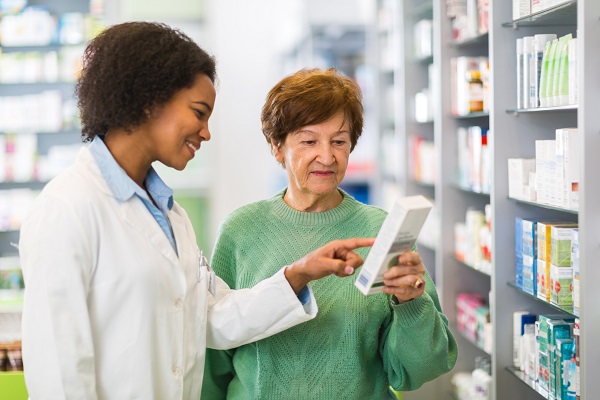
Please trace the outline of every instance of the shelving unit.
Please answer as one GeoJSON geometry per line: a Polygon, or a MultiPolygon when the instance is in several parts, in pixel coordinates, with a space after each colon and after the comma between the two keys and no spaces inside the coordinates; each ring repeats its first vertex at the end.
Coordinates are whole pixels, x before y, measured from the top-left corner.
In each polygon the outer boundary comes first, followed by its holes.
{"type": "MultiPolygon", "coordinates": [[[[433,19],[433,1],[421,1],[413,0],[400,2],[385,0],[378,0],[376,5],[379,22],[376,28],[378,53],[375,57],[378,61],[377,85],[379,89],[377,99],[377,114],[379,142],[379,157],[384,167],[379,172],[380,186],[387,186],[386,192],[391,194],[382,199],[381,205],[386,209],[399,193],[406,196],[421,194],[435,201],[435,182],[421,179],[412,173],[411,161],[408,155],[411,148],[411,138],[418,137],[433,143],[434,119],[417,120],[415,116],[415,96],[418,92],[430,87],[428,68],[434,64],[434,54],[418,54],[415,48],[415,26],[418,21],[433,19]]],[[[437,243],[426,245],[416,243],[418,248],[430,274],[435,282],[436,276],[435,259],[437,243]]]]}
{"type": "MultiPolygon", "coordinates": [[[[68,163],[65,150],[72,145],[78,146],[81,141],[73,95],[77,60],[83,52],[84,43],[58,43],[54,42],[44,45],[18,46],[6,46],[6,41],[0,48],[5,75],[0,83],[0,97],[4,98],[3,107],[12,104],[10,119],[5,119],[0,131],[2,150],[2,172],[0,180],[0,192],[9,202],[10,219],[16,221],[25,215],[36,192],[40,191],[58,168],[58,164],[53,164],[47,175],[40,174],[42,162],[40,158],[58,150],[57,146],[68,146],[61,148],[64,158],[60,164],[68,163]],[[36,106],[16,107],[24,96],[37,95],[50,90],[55,93],[50,101],[38,100],[32,103],[36,106]],[[15,193],[22,193],[31,190],[31,195],[12,200],[15,193]],[[25,162],[34,173],[18,173],[25,162]],[[35,66],[36,74],[21,74],[21,67],[31,72],[35,66]],[[27,140],[31,145],[19,151],[18,146],[27,140]],[[15,153],[22,151],[18,162],[15,153]],[[15,161],[9,164],[9,157],[15,161]],[[57,99],[63,101],[59,106],[57,99]],[[12,170],[13,174],[4,173],[12,170]]],[[[3,341],[10,342],[19,337],[23,292],[10,288],[3,288],[0,292],[0,335],[3,341]]],[[[90,14],[90,0],[29,0],[28,5],[46,7],[54,17],[70,13],[90,14]]],[[[0,397],[5,396],[15,400],[28,398],[22,372],[2,372],[0,374],[0,397]]],[[[17,222],[11,222],[8,229],[0,229],[0,256],[10,259],[18,254],[16,246],[19,240],[19,227],[17,222]]],[[[18,259],[6,267],[11,275],[18,269],[18,259]]]]}
{"type": "Polygon", "coordinates": [[[582,251],[580,255],[582,287],[581,292],[581,399],[592,399],[600,389],[600,383],[594,378],[600,365],[600,347],[592,338],[600,324],[593,311],[600,298],[598,292],[591,285],[600,275],[595,265],[600,253],[598,246],[600,210],[600,185],[591,174],[600,167],[598,159],[592,150],[598,143],[597,133],[600,125],[592,110],[600,92],[600,80],[595,72],[600,68],[600,58],[595,50],[599,44],[600,30],[600,4],[593,0],[578,0],[569,2],[520,20],[511,21],[511,3],[494,1],[492,26],[503,26],[491,32],[491,50],[494,106],[491,112],[491,127],[494,131],[494,179],[496,183],[492,195],[492,204],[495,217],[493,286],[496,300],[493,310],[495,347],[493,357],[494,391],[496,398],[527,399],[537,392],[523,385],[515,385],[515,374],[506,368],[511,365],[511,356],[507,350],[511,348],[512,313],[523,308],[535,313],[557,311],[551,305],[527,295],[514,296],[515,288],[510,286],[514,276],[514,217],[559,218],[569,221],[578,221],[582,251]],[[524,35],[552,32],[560,35],[577,32],[580,60],[578,81],[580,102],[578,107],[563,107],[529,110],[515,110],[516,87],[505,82],[516,82],[516,39],[524,35]],[[581,200],[578,212],[510,199],[508,193],[507,158],[532,156],[535,139],[552,139],[556,128],[577,126],[582,135],[580,192],[581,200]]]}
{"type": "MultiPolygon", "coordinates": [[[[350,158],[345,177],[340,186],[358,200],[365,203],[372,204],[378,202],[375,188],[379,184],[375,174],[375,145],[371,139],[373,127],[368,124],[374,119],[370,116],[375,112],[373,107],[372,72],[364,67],[368,49],[366,41],[370,40],[365,24],[358,21],[335,24],[312,23],[308,21],[303,28],[305,31],[290,50],[284,55],[282,76],[293,73],[302,68],[335,68],[344,75],[349,77],[357,82],[361,88],[363,94],[364,120],[363,134],[357,144],[350,158]]],[[[281,171],[281,178],[282,184],[288,180],[281,171]]]]}
{"type": "MultiPolygon", "coordinates": [[[[54,41],[44,45],[0,46],[0,52],[6,57],[11,57],[16,54],[26,57],[35,52],[41,60],[53,52],[57,53],[54,77],[47,76],[44,71],[37,79],[15,80],[13,70],[13,79],[0,83],[0,97],[4,98],[17,99],[27,95],[36,95],[46,91],[54,91],[60,94],[63,103],[68,102],[73,102],[73,94],[75,75],[68,81],[60,71],[63,66],[61,62],[61,51],[75,52],[83,51],[84,43],[77,43],[61,44],[54,41]]],[[[65,110],[61,104],[61,110],[56,111],[54,119],[62,120],[59,124],[53,123],[52,126],[61,125],[58,129],[48,129],[44,126],[32,125],[3,130],[0,127],[0,134],[4,138],[13,138],[18,141],[22,134],[35,135],[35,157],[46,156],[52,146],[76,145],[82,142],[77,124],[75,111],[70,119],[65,116],[65,110]]],[[[88,0],[73,0],[69,1],[51,0],[29,0],[29,5],[46,7],[54,15],[61,15],[74,12],[88,14],[90,9],[88,0]]],[[[5,193],[12,193],[16,190],[25,190],[40,191],[47,181],[44,177],[39,178],[31,177],[25,180],[21,178],[0,180],[0,192],[5,193]]],[[[18,226],[15,230],[0,231],[0,255],[14,255],[18,251],[10,243],[18,243],[18,226]]],[[[28,118],[35,121],[38,116],[35,109],[28,110],[28,118]]],[[[48,65],[42,63],[39,67],[48,65]]]]}
{"type": "MultiPolygon", "coordinates": [[[[434,254],[435,278],[444,312],[453,325],[456,320],[456,295],[461,292],[476,292],[485,296],[491,291],[490,311],[493,325],[492,378],[492,400],[540,398],[539,394],[523,376],[512,368],[512,316],[514,311],[527,310],[533,313],[557,313],[558,308],[514,288],[515,263],[514,222],[516,217],[579,222],[581,294],[581,381],[582,399],[593,399],[600,390],[600,380],[595,376],[600,369],[600,346],[593,337],[600,329],[600,320],[594,311],[600,300],[600,292],[592,287],[600,278],[600,269],[595,267],[600,257],[600,182],[594,175],[600,168],[597,150],[600,146],[600,121],[596,116],[600,90],[600,55],[597,50],[600,40],[600,3],[596,0],[574,0],[518,20],[512,20],[512,3],[507,1],[490,1],[490,33],[457,43],[452,42],[450,21],[446,17],[447,1],[433,0],[430,14],[433,18],[433,62],[436,67],[435,84],[432,88],[435,103],[433,122],[426,124],[411,124],[409,104],[423,74],[423,65],[410,54],[411,33],[407,26],[416,19],[411,9],[417,1],[389,2],[378,0],[378,10],[392,2],[394,14],[392,31],[409,33],[396,39],[394,73],[380,71],[378,84],[380,101],[394,98],[394,113],[385,112],[385,103],[380,104],[379,130],[381,137],[393,131],[402,163],[390,181],[389,173],[382,178],[383,183],[395,184],[395,196],[423,193],[427,189],[434,195],[439,214],[440,239],[434,254]],[[553,138],[556,128],[578,127],[582,136],[580,174],[580,208],[576,211],[508,198],[508,160],[512,158],[529,158],[533,156],[535,140],[553,138]],[[578,37],[579,54],[578,79],[579,105],[516,110],[516,38],[539,33],[573,34],[578,37]],[[473,113],[459,118],[451,114],[450,59],[460,55],[476,56],[489,53],[491,72],[491,104],[489,113],[473,113]],[[490,144],[493,156],[491,193],[478,193],[458,186],[457,127],[475,125],[487,125],[493,133],[490,144]],[[487,276],[467,266],[454,257],[454,224],[463,220],[468,207],[481,207],[487,203],[491,203],[493,247],[492,276],[487,276]],[[408,178],[408,155],[406,134],[416,131],[430,136],[436,145],[436,158],[439,162],[437,179],[433,188],[425,189],[408,178]],[[394,91],[393,96],[387,94],[390,88],[394,91]]],[[[482,351],[455,331],[460,351],[455,371],[470,371],[482,351]]],[[[435,381],[437,398],[408,394],[407,398],[428,399],[451,399],[449,377],[445,376],[435,381]]]]}

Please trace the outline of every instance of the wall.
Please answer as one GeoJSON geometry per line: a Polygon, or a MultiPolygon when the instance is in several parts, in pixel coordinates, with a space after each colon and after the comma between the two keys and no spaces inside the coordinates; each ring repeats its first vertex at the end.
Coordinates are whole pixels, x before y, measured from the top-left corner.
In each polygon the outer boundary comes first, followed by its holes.
{"type": "Polygon", "coordinates": [[[220,0],[206,0],[206,27],[209,40],[207,47],[216,57],[219,78],[216,105],[211,124],[212,140],[204,148],[204,152],[212,152],[214,171],[211,193],[211,224],[209,232],[215,236],[218,225],[229,212],[246,203],[269,197],[279,189],[275,184],[280,168],[271,155],[270,150],[261,132],[260,113],[267,92],[282,76],[280,69],[280,55],[301,33],[302,20],[301,1],[256,0],[250,1],[220,0]]]}

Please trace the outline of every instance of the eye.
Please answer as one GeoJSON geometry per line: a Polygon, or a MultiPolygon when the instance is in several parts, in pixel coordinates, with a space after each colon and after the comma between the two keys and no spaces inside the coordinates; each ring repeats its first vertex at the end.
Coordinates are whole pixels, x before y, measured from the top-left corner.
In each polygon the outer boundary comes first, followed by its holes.
{"type": "Polygon", "coordinates": [[[196,109],[195,108],[193,109],[198,119],[202,120],[204,119],[206,114],[202,110],[196,109]]]}
{"type": "Polygon", "coordinates": [[[316,144],[316,141],[314,140],[309,140],[301,142],[307,145],[312,145],[316,144]]]}
{"type": "Polygon", "coordinates": [[[337,146],[342,146],[346,144],[347,142],[344,140],[336,140],[332,141],[333,144],[337,146]]]}

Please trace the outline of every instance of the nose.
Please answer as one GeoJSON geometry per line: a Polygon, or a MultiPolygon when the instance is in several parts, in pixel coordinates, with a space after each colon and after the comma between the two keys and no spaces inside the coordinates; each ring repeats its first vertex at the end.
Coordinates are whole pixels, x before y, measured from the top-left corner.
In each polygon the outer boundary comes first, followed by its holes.
{"type": "Polygon", "coordinates": [[[334,163],[335,161],[335,157],[333,151],[333,149],[331,145],[327,143],[325,143],[320,149],[319,151],[318,160],[321,164],[326,165],[330,165],[334,163]]]}
{"type": "Polygon", "coordinates": [[[211,135],[209,126],[210,125],[206,124],[202,126],[199,132],[199,136],[201,137],[203,141],[208,141],[211,139],[211,135]]]}

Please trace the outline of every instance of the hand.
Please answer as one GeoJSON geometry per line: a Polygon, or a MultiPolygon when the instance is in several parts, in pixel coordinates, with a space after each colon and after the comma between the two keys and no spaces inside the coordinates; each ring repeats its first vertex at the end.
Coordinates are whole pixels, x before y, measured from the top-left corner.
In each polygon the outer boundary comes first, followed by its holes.
{"type": "Polygon", "coordinates": [[[400,304],[404,303],[411,300],[419,297],[423,294],[425,287],[425,268],[419,254],[413,251],[407,251],[398,257],[398,265],[391,267],[384,274],[384,283],[383,292],[394,295],[400,304]]]}
{"type": "Polygon", "coordinates": [[[287,279],[294,291],[298,294],[310,281],[315,280],[334,274],[340,277],[345,277],[353,274],[356,268],[360,267],[364,261],[362,257],[353,251],[358,248],[372,246],[374,242],[375,238],[352,238],[354,239],[336,240],[331,242],[317,249],[291,264],[284,272],[287,279]]]}

